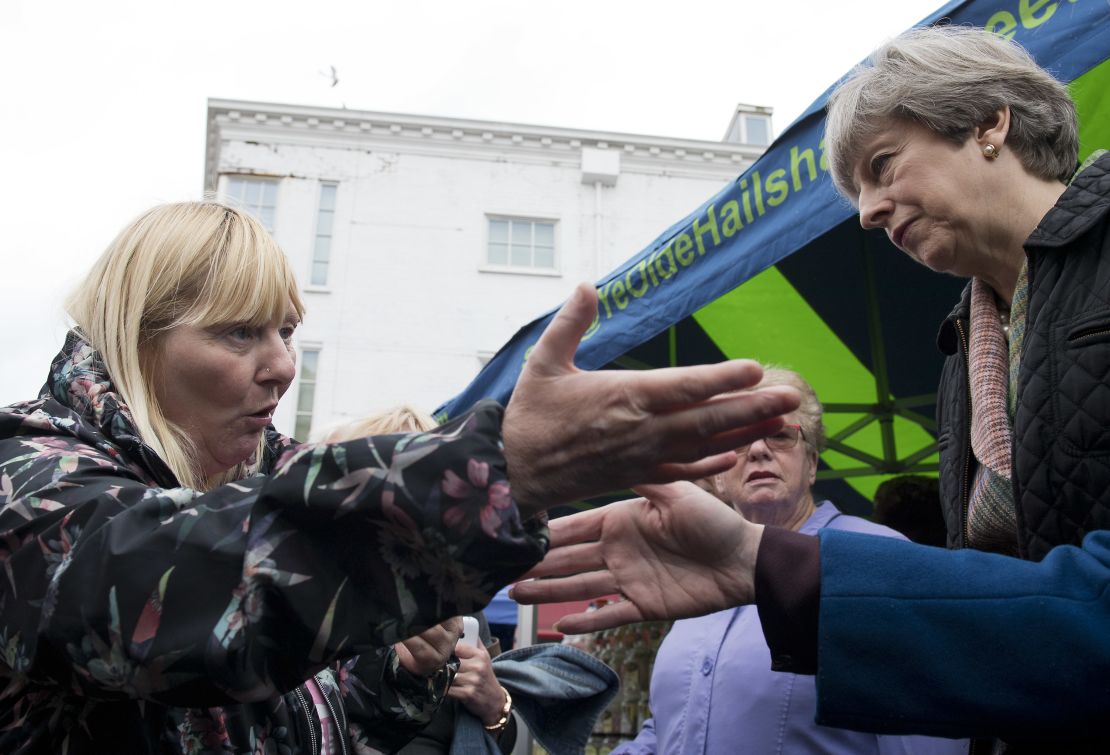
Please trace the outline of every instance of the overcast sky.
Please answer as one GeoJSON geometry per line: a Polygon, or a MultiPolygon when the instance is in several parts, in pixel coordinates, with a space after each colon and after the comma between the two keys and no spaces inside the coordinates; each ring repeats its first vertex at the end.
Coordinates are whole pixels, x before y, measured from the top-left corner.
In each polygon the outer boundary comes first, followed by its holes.
{"type": "MultiPolygon", "coordinates": [[[[941,7],[937,0],[778,0],[769,3],[752,0],[532,0],[400,1],[164,0],[0,0],[0,256],[0,405],[35,396],[66,331],[62,299],[124,224],[153,204],[201,196],[207,97],[435,115],[701,139],[721,139],[736,102],[772,106],[776,135],[834,80],[877,45],[941,7]],[[337,69],[339,83],[331,88],[329,66],[337,69]]],[[[660,231],[692,208],[674,207],[674,217],[660,220],[660,231]]]]}

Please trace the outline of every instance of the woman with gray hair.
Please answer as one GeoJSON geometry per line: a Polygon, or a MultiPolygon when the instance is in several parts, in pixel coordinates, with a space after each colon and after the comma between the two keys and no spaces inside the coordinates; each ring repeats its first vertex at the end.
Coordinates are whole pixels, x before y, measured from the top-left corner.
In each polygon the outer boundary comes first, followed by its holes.
{"type": "Polygon", "coordinates": [[[838,190],[858,206],[863,227],[884,229],[895,246],[930,269],[972,279],[960,302],[941,327],[938,345],[947,355],[938,398],[942,498],[952,547],[973,547],[1040,560],[1055,545],[1080,542],[1085,533],[1110,524],[1110,511],[1101,496],[1110,484],[1110,470],[1102,460],[1110,446],[1110,405],[1103,394],[1110,382],[1110,339],[1099,335],[1110,322],[1110,261],[1106,217],[1110,196],[1110,158],[1095,159],[1087,169],[1076,173],[1078,145],[1075,109],[1066,89],[1015,43],[968,27],[914,30],[883,46],[830,97],[826,142],[832,176],[838,190]]]}
{"type": "Polygon", "coordinates": [[[971,279],[960,303],[941,327],[938,344],[947,354],[938,398],[941,492],[953,551],[827,530],[817,540],[753,523],[713,505],[690,483],[640,488],[643,499],[556,521],[550,555],[531,575],[557,578],[519,584],[513,594],[520,602],[582,599],[619,592],[629,600],[559,623],[563,631],[580,632],[635,620],[695,615],[756,601],[776,669],[817,674],[818,722],[868,731],[1004,738],[1006,752],[1107,752],[1110,665],[1110,429],[1110,156],[1098,152],[1077,168],[1076,114],[1065,88],[1017,45],[980,29],[936,28],[911,31],[882,46],[830,96],[826,148],[836,187],[858,207],[863,227],[884,229],[897,247],[930,269],[971,279]]]}

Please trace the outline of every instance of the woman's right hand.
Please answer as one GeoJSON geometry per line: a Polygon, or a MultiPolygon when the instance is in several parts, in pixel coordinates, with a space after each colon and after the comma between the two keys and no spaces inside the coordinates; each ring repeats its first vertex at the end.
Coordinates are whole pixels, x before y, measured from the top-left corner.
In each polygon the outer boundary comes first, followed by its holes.
{"type": "Polygon", "coordinates": [[[582,371],[572,363],[579,342],[597,314],[597,294],[591,285],[581,283],[541,336],[527,362],[508,405],[503,424],[505,452],[513,496],[525,518],[555,505],[637,485],[699,478],[727,470],[736,462],[734,449],[781,428],[781,415],[796,409],[801,399],[792,387],[773,387],[722,397],[722,393],[749,388],[762,378],[762,370],[754,361],[734,360],[718,364],[642,371],[620,370],[582,371]]]}
{"type": "Polygon", "coordinates": [[[618,502],[551,521],[551,547],[545,559],[512,588],[510,596],[524,604],[590,600],[619,593],[624,599],[592,611],[567,615],[560,619],[556,629],[567,634],[580,634],[646,620],[678,619],[702,615],[755,601],[755,567],[764,526],[750,522],[712,495],[690,483],[680,482],[637,488],[644,498],[618,502]]]}

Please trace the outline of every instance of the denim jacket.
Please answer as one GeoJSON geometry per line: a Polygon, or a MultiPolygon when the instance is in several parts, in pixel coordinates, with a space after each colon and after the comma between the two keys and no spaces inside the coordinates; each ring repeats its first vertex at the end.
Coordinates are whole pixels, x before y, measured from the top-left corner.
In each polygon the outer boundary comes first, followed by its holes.
{"type": "MultiPolygon", "coordinates": [[[[514,707],[537,740],[552,755],[569,755],[583,752],[596,720],[618,691],[620,679],[611,668],[593,656],[572,647],[551,643],[518,648],[503,653],[492,661],[496,678],[512,695],[514,707]]],[[[478,719],[463,710],[457,721],[450,755],[500,755],[500,750],[492,737],[487,734],[478,719]]]]}

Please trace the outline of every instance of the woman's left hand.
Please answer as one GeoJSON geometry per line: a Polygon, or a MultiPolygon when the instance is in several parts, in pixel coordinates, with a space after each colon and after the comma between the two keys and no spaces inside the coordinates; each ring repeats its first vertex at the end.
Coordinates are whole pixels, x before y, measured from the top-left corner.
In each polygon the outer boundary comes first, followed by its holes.
{"type": "Polygon", "coordinates": [[[494,725],[501,717],[506,698],[501,686],[494,674],[490,655],[485,647],[460,643],[454,651],[460,660],[460,667],[447,693],[448,697],[458,700],[476,717],[485,725],[494,725]]]}

